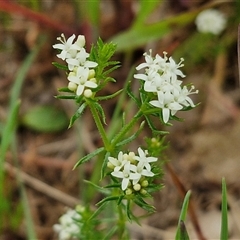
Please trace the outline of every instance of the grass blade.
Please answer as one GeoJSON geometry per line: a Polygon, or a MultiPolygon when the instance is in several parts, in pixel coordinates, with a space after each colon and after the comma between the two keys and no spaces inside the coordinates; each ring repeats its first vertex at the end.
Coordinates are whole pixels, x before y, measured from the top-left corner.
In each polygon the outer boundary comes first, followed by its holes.
{"type": "Polygon", "coordinates": [[[191,193],[191,191],[188,191],[184,199],[180,215],[178,225],[177,231],[176,235],[175,240],[188,240],[189,238],[185,227],[184,222],[186,218],[188,207],[190,197],[191,193]]]}

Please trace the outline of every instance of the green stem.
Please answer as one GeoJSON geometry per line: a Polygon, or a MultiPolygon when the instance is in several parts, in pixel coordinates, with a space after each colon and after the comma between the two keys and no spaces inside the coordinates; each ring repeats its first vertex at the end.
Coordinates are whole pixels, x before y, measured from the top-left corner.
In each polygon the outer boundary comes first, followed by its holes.
{"type": "Polygon", "coordinates": [[[108,150],[111,149],[111,145],[109,141],[106,133],[105,128],[104,128],[97,111],[95,107],[94,107],[90,101],[87,101],[87,102],[89,106],[97,127],[103,141],[104,146],[106,150],[106,151],[110,151],[108,150]]]}
{"type": "Polygon", "coordinates": [[[131,120],[128,124],[124,125],[121,131],[117,134],[115,138],[114,137],[111,143],[112,149],[114,149],[116,145],[125,135],[134,125],[142,116],[142,112],[141,109],[140,109],[131,120]]]}
{"type": "Polygon", "coordinates": [[[118,213],[119,217],[118,222],[118,231],[119,239],[124,239],[125,225],[126,220],[125,219],[123,212],[122,205],[120,204],[116,207],[118,207],[118,213]]]}

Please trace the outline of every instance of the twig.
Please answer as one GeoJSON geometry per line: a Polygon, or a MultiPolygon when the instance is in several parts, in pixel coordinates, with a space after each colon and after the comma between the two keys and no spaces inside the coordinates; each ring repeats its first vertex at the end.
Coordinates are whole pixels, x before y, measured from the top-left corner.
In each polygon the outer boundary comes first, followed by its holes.
{"type": "Polygon", "coordinates": [[[76,204],[81,204],[79,200],[59,190],[54,188],[39,180],[14,167],[10,164],[6,162],[5,161],[4,167],[7,172],[13,177],[16,177],[17,173],[19,175],[19,179],[25,184],[42,193],[72,208],[75,208],[76,204]]]}

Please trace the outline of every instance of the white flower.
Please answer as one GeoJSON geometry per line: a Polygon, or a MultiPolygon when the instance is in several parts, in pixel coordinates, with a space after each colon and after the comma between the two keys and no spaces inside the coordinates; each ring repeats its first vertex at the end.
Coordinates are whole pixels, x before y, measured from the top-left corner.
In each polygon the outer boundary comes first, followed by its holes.
{"type": "Polygon", "coordinates": [[[59,234],[58,235],[59,240],[67,240],[72,239],[80,233],[80,224],[76,221],[81,219],[81,217],[75,210],[69,209],[65,214],[61,216],[59,220],[59,224],[55,224],[53,227],[54,231],[59,234]]]}
{"type": "Polygon", "coordinates": [[[57,55],[61,59],[66,61],[68,65],[68,70],[70,71],[67,77],[69,81],[68,88],[72,91],[76,92],[76,95],[80,96],[82,94],[87,97],[91,97],[92,93],[88,88],[92,89],[97,87],[96,79],[94,78],[95,72],[94,68],[98,65],[96,62],[88,60],[89,55],[84,48],[85,44],[85,38],[83,35],[79,35],[74,43],[75,36],[74,34],[66,40],[64,34],[61,34],[61,37],[57,38],[61,43],[53,45],[53,48],[61,50],[61,53],[57,55]],[[86,87],[88,91],[84,92],[86,87]]]}
{"type": "Polygon", "coordinates": [[[185,66],[181,63],[185,60],[182,58],[181,58],[179,63],[177,65],[171,56],[169,59],[169,62],[166,62],[165,66],[164,73],[170,80],[171,78],[171,81],[175,81],[177,80],[177,76],[179,76],[183,78],[186,76],[182,73],[182,71],[178,69],[183,66],[185,66]]]}
{"type": "Polygon", "coordinates": [[[195,89],[194,85],[193,87],[192,85],[189,91],[185,85],[181,90],[181,92],[179,94],[178,98],[178,102],[182,105],[188,107],[188,106],[195,107],[195,105],[190,97],[188,97],[188,95],[195,94],[199,93],[198,92],[198,90],[194,91],[196,92],[191,91],[195,89]]]}
{"type": "Polygon", "coordinates": [[[85,87],[90,88],[96,88],[97,86],[97,84],[93,81],[90,80],[92,79],[88,79],[89,75],[89,69],[85,67],[80,66],[76,68],[71,72],[69,73],[68,78],[69,81],[76,84],[77,86],[76,95],[80,96],[81,95],[83,94],[85,87]]]}
{"type": "Polygon", "coordinates": [[[79,45],[79,41],[78,40],[77,44],[73,44],[73,41],[75,38],[76,37],[75,34],[74,34],[66,40],[66,39],[64,35],[65,34],[61,34],[61,37],[58,37],[57,40],[59,40],[61,43],[53,45],[53,48],[57,49],[62,50],[60,54],[59,54],[56,56],[63,60],[64,60],[68,58],[72,58],[76,56],[78,50],[82,49],[81,48],[79,45]]]}
{"type": "Polygon", "coordinates": [[[108,167],[115,169],[113,170],[117,172],[117,171],[121,170],[121,169],[125,164],[127,161],[127,159],[125,159],[122,151],[120,151],[118,155],[118,158],[117,159],[112,157],[108,157],[109,163],[108,162],[108,167]]]}
{"type": "Polygon", "coordinates": [[[138,180],[139,178],[139,174],[135,172],[132,172],[132,166],[134,166],[130,164],[130,161],[127,161],[124,166],[123,170],[121,171],[114,171],[110,174],[115,177],[123,179],[122,180],[121,187],[123,191],[127,189],[128,185],[130,182],[130,180],[138,180]]]}
{"type": "Polygon", "coordinates": [[[189,91],[186,86],[181,87],[182,81],[177,79],[179,77],[183,78],[185,76],[180,69],[183,65],[183,59],[182,58],[178,64],[176,64],[172,57],[167,57],[166,51],[163,58],[156,54],[156,56],[152,58],[152,54],[151,49],[149,54],[144,53],[146,63],[142,63],[135,68],[138,70],[145,68],[145,73],[139,73],[134,75],[135,78],[144,81],[144,91],[149,92],[156,93],[158,100],[154,99],[148,102],[153,106],[162,109],[162,116],[164,123],[168,122],[171,116],[175,115],[177,111],[189,106],[194,107],[194,104],[188,95],[197,93],[198,91],[192,92],[192,87],[189,91]]]}
{"type": "Polygon", "coordinates": [[[70,58],[66,59],[66,61],[68,64],[68,68],[71,72],[74,68],[75,67],[82,66],[88,68],[94,68],[98,65],[97,63],[92,61],[88,61],[87,59],[89,56],[89,52],[88,54],[84,48],[82,48],[76,55],[74,58],[70,58]]]}
{"type": "Polygon", "coordinates": [[[146,154],[147,156],[146,152],[144,152],[139,146],[138,151],[139,156],[135,156],[134,159],[138,161],[138,167],[144,168],[150,172],[151,170],[151,168],[150,163],[152,162],[156,162],[157,160],[157,158],[155,157],[147,157],[146,154]]]}
{"type": "Polygon", "coordinates": [[[109,167],[115,170],[111,172],[112,177],[113,176],[122,179],[121,188],[124,192],[127,188],[130,189],[131,184],[133,188],[136,192],[137,191],[141,190],[136,190],[137,186],[134,188],[135,185],[141,180],[143,176],[148,177],[153,177],[154,173],[151,171],[151,167],[150,163],[158,161],[157,160],[157,158],[153,157],[147,157],[147,151],[143,151],[140,147],[138,150],[139,156],[136,156],[134,152],[129,152],[129,154],[123,154],[123,152],[119,152],[118,157],[117,159],[112,157],[109,157],[108,167],[109,167]]]}
{"type": "Polygon", "coordinates": [[[162,92],[158,92],[158,100],[154,100],[150,101],[150,104],[154,106],[162,109],[163,120],[165,124],[166,123],[169,121],[170,115],[171,114],[172,116],[176,114],[177,111],[182,109],[183,107],[174,99],[174,95],[168,91],[164,93],[162,92]]]}
{"type": "Polygon", "coordinates": [[[220,34],[225,28],[226,26],[227,21],[225,15],[219,11],[214,9],[207,9],[198,14],[198,15],[195,21],[198,31],[204,33],[212,33],[216,35],[220,34]]]}

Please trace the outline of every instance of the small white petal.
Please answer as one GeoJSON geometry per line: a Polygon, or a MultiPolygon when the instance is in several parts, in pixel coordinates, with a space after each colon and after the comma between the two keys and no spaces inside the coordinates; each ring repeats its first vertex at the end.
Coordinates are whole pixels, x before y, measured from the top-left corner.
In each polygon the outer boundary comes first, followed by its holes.
{"type": "Polygon", "coordinates": [[[170,110],[167,108],[163,108],[162,111],[163,119],[164,123],[167,123],[169,119],[170,115],[170,110]]]}

